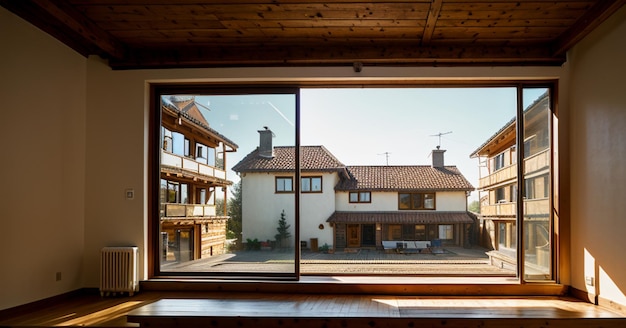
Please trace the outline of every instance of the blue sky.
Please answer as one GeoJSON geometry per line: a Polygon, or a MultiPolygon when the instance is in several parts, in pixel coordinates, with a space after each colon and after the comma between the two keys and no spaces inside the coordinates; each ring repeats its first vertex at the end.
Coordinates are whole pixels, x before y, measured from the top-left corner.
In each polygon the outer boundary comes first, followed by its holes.
{"type": "MultiPolygon", "coordinates": [[[[301,89],[301,145],[323,145],[346,165],[386,165],[388,159],[389,165],[427,165],[431,163],[430,153],[440,143],[437,134],[441,133],[441,149],[445,149],[445,165],[456,165],[468,180],[477,188],[479,175],[478,160],[469,158],[472,152],[515,116],[516,90],[512,88],[337,88],[333,89],[301,89]]],[[[291,95],[246,95],[242,96],[198,96],[195,100],[211,109],[203,112],[212,127],[239,145],[238,151],[227,155],[227,165],[229,169],[258,146],[259,138],[257,131],[267,126],[275,133],[274,146],[295,145],[295,97],[291,95]]],[[[545,89],[525,90],[525,106],[533,102],[545,89]]],[[[229,178],[235,182],[239,180],[235,173],[229,171],[229,178]]],[[[475,190],[469,200],[477,199],[479,193],[475,190]]]]}

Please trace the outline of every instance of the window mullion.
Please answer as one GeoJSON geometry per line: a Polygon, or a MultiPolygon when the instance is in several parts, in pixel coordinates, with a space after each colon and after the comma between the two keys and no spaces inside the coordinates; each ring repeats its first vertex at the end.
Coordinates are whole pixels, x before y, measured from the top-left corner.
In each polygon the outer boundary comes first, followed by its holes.
{"type": "Polygon", "coordinates": [[[525,255],[524,248],[524,226],[523,222],[524,208],[524,195],[525,191],[524,176],[524,136],[523,89],[523,85],[517,85],[517,98],[516,141],[518,151],[516,152],[517,160],[517,182],[518,186],[517,191],[516,214],[517,238],[517,266],[517,275],[520,283],[524,284],[524,259],[525,255]]]}

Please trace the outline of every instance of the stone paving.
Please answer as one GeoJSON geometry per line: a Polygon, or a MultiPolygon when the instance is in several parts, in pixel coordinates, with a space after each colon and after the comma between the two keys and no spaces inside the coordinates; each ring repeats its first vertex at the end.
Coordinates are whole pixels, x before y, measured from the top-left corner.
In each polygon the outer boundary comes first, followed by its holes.
{"type": "MultiPolygon", "coordinates": [[[[436,250],[432,253],[398,253],[364,249],[351,252],[337,252],[330,254],[318,252],[302,251],[300,270],[302,274],[353,274],[418,275],[422,274],[431,275],[510,275],[514,272],[489,265],[489,260],[483,248],[477,248],[446,247],[436,250]]],[[[168,272],[188,271],[193,272],[224,273],[238,272],[255,273],[294,273],[293,252],[282,250],[274,251],[242,251],[216,256],[210,258],[177,264],[173,263],[164,265],[162,270],[168,272]]]]}

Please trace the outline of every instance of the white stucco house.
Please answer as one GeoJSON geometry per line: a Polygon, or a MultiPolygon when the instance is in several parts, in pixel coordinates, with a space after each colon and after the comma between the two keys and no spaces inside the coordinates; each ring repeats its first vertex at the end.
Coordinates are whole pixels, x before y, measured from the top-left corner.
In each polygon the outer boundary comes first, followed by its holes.
{"type": "MultiPolygon", "coordinates": [[[[338,250],[358,248],[381,248],[385,245],[406,241],[425,241],[445,245],[466,245],[469,241],[468,231],[475,220],[467,213],[467,196],[474,188],[455,166],[444,166],[444,150],[432,150],[432,165],[376,166],[345,166],[323,146],[302,146],[300,154],[300,242],[313,250],[325,243],[338,250]]],[[[268,129],[260,130],[260,145],[232,168],[240,174],[242,186],[242,213],[243,239],[274,240],[280,215],[284,209],[291,226],[291,235],[294,236],[295,199],[295,147],[273,147],[272,142],[272,132],[268,129]]]]}

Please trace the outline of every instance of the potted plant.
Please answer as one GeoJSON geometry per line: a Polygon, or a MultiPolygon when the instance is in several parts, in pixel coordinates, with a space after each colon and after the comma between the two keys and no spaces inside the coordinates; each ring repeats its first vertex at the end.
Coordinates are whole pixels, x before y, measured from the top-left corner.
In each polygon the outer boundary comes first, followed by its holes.
{"type": "Polygon", "coordinates": [[[330,254],[334,253],[334,251],[331,246],[326,243],[325,244],[319,247],[319,251],[325,253],[330,254]]]}

